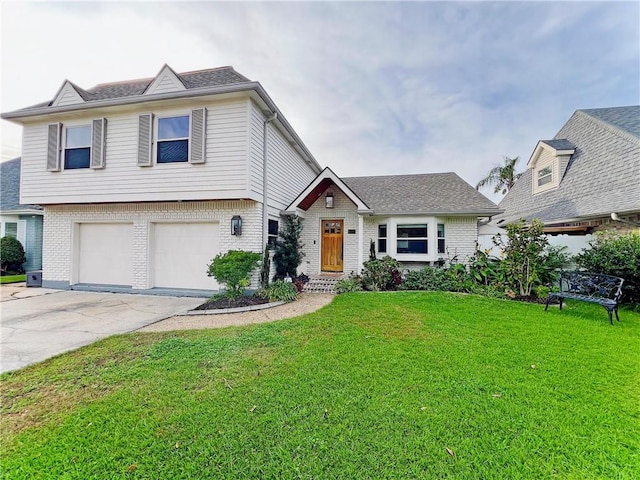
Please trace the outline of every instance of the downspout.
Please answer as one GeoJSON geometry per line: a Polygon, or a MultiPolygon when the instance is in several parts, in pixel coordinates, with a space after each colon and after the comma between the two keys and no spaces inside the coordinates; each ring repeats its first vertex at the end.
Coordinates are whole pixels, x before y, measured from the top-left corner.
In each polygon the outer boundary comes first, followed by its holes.
{"type": "Polygon", "coordinates": [[[267,159],[267,148],[268,143],[267,139],[268,129],[268,124],[275,120],[277,117],[277,112],[273,112],[273,114],[264,121],[263,126],[263,214],[262,245],[261,249],[264,249],[268,240],[268,182],[267,159]]]}

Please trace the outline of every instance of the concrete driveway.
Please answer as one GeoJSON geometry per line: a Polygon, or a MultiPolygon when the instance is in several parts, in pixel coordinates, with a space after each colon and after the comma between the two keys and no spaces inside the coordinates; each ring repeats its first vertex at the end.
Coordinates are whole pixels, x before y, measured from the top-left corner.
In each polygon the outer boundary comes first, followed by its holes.
{"type": "Polygon", "coordinates": [[[163,319],[185,312],[204,302],[203,298],[175,297],[49,290],[36,288],[16,288],[7,296],[3,285],[3,293],[0,308],[0,372],[14,370],[46,359],[66,351],[73,350],[114,334],[129,332],[163,319]]]}

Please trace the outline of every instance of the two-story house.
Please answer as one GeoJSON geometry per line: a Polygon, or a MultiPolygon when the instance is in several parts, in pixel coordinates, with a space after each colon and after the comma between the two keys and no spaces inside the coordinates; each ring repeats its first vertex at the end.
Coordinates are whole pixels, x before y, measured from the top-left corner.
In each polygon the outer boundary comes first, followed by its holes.
{"type": "Polygon", "coordinates": [[[218,287],[214,279],[206,275],[206,266],[216,254],[233,249],[261,252],[267,243],[276,239],[283,215],[297,215],[303,218],[304,261],[299,271],[310,274],[360,272],[373,241],[379,254],[389,254],[409,267],[433,263],[456,255],[462,261],[473,254],[478,233],[478,220],[500,213],[498,207],[454,173],[341,178],[329,169],[322,169],[260,84],[249,80],[230,67],[226,67],[178,74],[165,65],[155,78],[98,85],[86,91],[66,80],[51,101],[2,115],[23,126],[21,202],[44,206],[43,287],[104,288],[128,291],[215,291],[218,287]]]}
{"type": "Polygon", "coordinates": [[[632,230],[640,227],[640,106],[603,108],[577,110],[551,140],[540,140],[535,147],[527,165],[527,169],[501,202],[500,207],[505,211],[493,219],[500,227],[523,218],[527,223],[536,217],[545,224],[545,232],[551,235],[568,236],[554,240],[555,244],[569,245],[571,251],[577,253],[584,246],[591,233],[600,230],[632,230]]]}
{"type": "Polygon", "coordinates": [[[229,67],[177,74],[166,64],[154,78],[98,85],[86,91],[66,80],[52,100],[2,116],[23,126],[21,202],[44,206],[43,287],[63,288],[75,285],[102,285],[121,286],[136,291],[167,288],[176,289],[217,290],[216,280],[206,275],[206,265],[218,254],[234,248],[261,252],[270,235],[277,235],[280,212],[322,169],[261,85],[248,79],[229,67]]]}

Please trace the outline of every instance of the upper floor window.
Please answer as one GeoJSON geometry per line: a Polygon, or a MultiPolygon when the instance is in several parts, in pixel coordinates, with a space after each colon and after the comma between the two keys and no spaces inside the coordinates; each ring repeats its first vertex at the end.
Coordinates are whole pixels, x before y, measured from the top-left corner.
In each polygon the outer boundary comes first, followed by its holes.
{"type": "Polygon", "coordinates": [[[157,163],[187,162],[189,158],[188,156],[189,150],[189,115],[172,117],[158,118],[157,153],[157,163]]]}
{"type": "Polygon", "coordinates": [[[397,253],[420,254],[428,254],[428,228],[427,224],[399,224],[397,227],[397,253]]]}
{"type": "Polygon", "coordinates": [[[387,251],[387,225],[385,224],[383,225],[379,225],[378,228],[378,252],[381,253],[386,253],[387,251]]]}
{"type": "Polygon", "coordinates": [[[91,125],[83,125],[81,126],[66,127],[65,132],[64,161],[64,169],[70,169],[89,168],[91,161],[91,152],[92,134],[91,125]]]}
{"type": "Polygon", "coordinates": [[[547,184],[551,183],[553,179],[553,171],[551,166],[548,166],[537,171],[537,185],[540,187],[547,184]]]}

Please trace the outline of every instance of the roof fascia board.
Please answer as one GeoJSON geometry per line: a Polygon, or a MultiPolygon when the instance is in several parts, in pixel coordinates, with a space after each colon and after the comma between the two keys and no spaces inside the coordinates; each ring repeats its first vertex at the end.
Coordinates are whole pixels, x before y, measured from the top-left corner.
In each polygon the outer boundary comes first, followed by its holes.
{"type": "Polygon", "coordinates": [[[498,209],[481,209],[483,210],[463,211],[441,211],[419,212],[392,212],[376,211],[374,216],[400,217],[409,216],[450,216],[454,217],[477,216],[492,216],[504,213],[504,210],[498,209]]]}
{"type": "Polygon", "coordinates": [[[5,215],[37,215],[41,216],[45,215],[43,210],[33,209],[18,209],[16,210],[0,210],[0,214],[5,215]]]}
{"type": "Polygon", "coordinates": [[[340,178],[329,167],[325,167],[307,187],[294,200],[284,211],[291,212],[298,209],[297,205],[305,198],[326,178],[332,180],[335,185],[356,205],[358,212],[369,212],[373,213],[373,210],[368,207],[340,178]]]}

